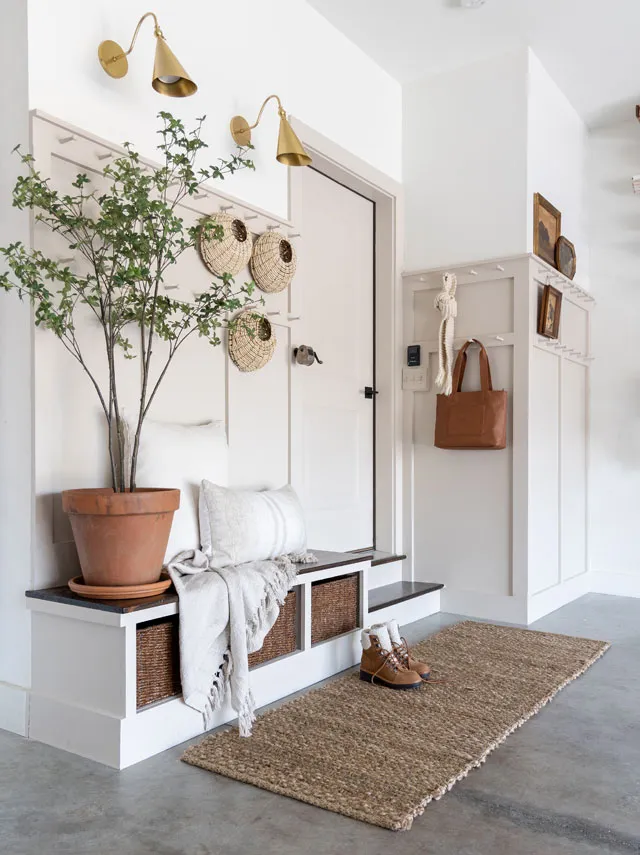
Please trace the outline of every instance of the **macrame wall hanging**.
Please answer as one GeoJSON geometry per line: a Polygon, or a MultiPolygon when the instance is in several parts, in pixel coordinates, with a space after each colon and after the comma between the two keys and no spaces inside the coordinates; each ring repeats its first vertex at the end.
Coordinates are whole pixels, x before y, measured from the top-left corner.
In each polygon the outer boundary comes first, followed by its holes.
{"type": "Polygon", "coordinates": [[[234,319],[234,324],[229,330],[229,354],[232,360],[239,369],[244,372],[251,372],[264,367],[272,358],[277,342],[272,326],[267,318],[253,310],[248,310],[243,312],[234,319]]]}
{"type": "Polygon", "coordinates": [[[439,370],[435,382],[442,393],[449,396],[452,392],[453,354],[454,330],[457,313],[457,303],[455,297],[457,285],[457,279],[455,274],[445,273],[443,277],[443,289],[437,296],[434,303],[435,307],[442,315],[439,332],[438,346],[439,358],[439,370]]]}
{"type": "Polygon", "coordinates": [[[222,240],[218,240],[215,236],[208,237],[202,232],[199,243],[199,250],[202,260],[208,269],[216,276],[221,276],[225,273],[235,276],[249,264],[253,246],[251,236],[243,220],[224,213],[217,213],[208,218],[211,223],[222,228],[223,234],[222,240]]]}
{"type": "Polygon", "coordinates": [[[291,282],[296,271],[297,263],[296,253],[292,244],[281,234],[276,231],[269,231],[260,235],[255,242],[251,259],[251,267],[254,281],[263,292],[276,293],[285,289],[291,282]]]}

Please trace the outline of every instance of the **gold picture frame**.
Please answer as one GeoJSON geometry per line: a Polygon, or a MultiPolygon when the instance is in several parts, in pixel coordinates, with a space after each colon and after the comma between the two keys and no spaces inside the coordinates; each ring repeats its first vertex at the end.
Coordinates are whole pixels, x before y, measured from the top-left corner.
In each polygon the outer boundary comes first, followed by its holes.
{"type": "Polygon", "coordinates": [[[557,241],[561,234],[561,212],[540,194],[536,193],[534,197],[534,254],[552,266],[556,267],[555,249],[557,241]]]}

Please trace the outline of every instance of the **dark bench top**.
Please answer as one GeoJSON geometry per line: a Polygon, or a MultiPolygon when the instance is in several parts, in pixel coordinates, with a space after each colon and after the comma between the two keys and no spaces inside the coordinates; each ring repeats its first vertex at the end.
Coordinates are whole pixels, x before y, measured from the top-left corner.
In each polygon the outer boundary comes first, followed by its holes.
{"type": "Polygon", "coordinates": [[[389,606],[396,605],[407,600],[442,589],[445,586],[441,583],[429,582],[419,582],[400,581],[369,590],[369,611],[373,612],[389,606]]]}
{"type": "MultiPolygon", "coordinates": [[[[87,599],[71,591],[67,585],[42,589],[26,591],[26,597],[122,614],[129,613],[177,602],[179,598],[173,587],[163,594],[139,599],[113,600],[107,600],[87,599]]],[[[373,552],[344,553],[319,550],[310,550],[319,560],[315,563],[297,565],[299,574],[331,569],[354,564],[371,560],[373,552]]]]}

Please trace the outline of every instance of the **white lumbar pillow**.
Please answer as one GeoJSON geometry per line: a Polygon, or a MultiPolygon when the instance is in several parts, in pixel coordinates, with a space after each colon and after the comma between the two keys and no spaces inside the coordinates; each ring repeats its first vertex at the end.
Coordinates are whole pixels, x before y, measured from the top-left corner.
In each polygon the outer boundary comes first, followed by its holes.
{"type": "Polygon", "coordinates": [[[204,479],[201,486],[199,507],[202,548],[213,568],[245,563],[250,561],[271,559],[283,554],[302,553],[306,552],[306,530],[302,508],[295,491],[288,485],[276,490],[253,491],[228,489],[204,479]]]}
{"type": "MultiPolygon", "coordinates": [[[[219,483],[228,483],[228,447],[223,423],[215,421],[193,425],[157,422],[144,420],[138,454],[136,481],[138,487],[178,488],[181,492],[180,507],[175,513],[165,557],[165,564],[182,551],[200,549],[200,542],[198,502],[199,486],[204,476],[219,483]]],[[[124,418],[126,459],[130,462],[137,421],[127,416],[124,418]]]]}

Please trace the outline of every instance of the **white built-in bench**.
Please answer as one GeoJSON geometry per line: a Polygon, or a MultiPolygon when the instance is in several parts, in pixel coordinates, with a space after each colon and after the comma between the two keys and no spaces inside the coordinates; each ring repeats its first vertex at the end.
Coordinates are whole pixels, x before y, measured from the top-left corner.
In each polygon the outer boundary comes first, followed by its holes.
{"type": "MultiPolygon", "coordinates": [[[[174,591],[144,600],[86,601],[64,586],[27,592],[28,605],[32,613],[32,678],[29,737],[120,769],[133,764],[205,731],[201,714],[187,706],[179,695],[177,644],[178,598],[174,591]],[[164,668],[165,677],[156,703],[150,703],[137,678],[151,668],[164,668]],[[155,648],[146,643],[155,638],[155,648]]],[[[360,659],[359,629],[370,624],[395,616],[402,625],[439,611],[441,584],[398,581],[369,589],[372,567],[378,580],[384,564],[402,561],[403,557],[374,552],[339,553],[314,550],[319,563],[300,565],[290,597],[278,620],[296,622],[293,628],[281,625],[273,635],[287,639],[287,652],[282,656],[271,642],[268,662],[253,654],[252,690],[259,708],[355,665],[360,659]],[[331,602],[331,612],[322,616],[322,609],[331,602]]],[[[229,704],[217,712],[213,727],[234,720],[235,714],[229,704]]]]}

